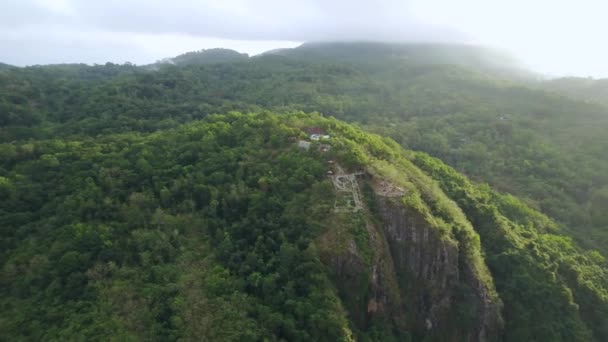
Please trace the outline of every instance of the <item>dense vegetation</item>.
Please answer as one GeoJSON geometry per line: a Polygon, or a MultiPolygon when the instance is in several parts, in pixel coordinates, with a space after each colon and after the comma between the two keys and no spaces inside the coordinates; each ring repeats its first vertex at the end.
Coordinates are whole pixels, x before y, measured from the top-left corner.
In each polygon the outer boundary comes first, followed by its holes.
{"type": "Polygon", "coordinates": [[[546,81],[542,84],[545,88],[566,94],[574,98],[582,99],[583,100],[608,105],[608,79],[604,78],[605,79],[582,78],[578,77],[567,77],[565,78],[560,78],[546,81]]]}
{"type": "Polygon", "coordinates": [[[188,65],[191,64],[206,64],[225,63],[241,61],[246,61],[250,57],[246,54],[239,53],[233,50],[216,48],[217,49],[210,49],[186,53],[172,58],[167,58],[154,64],[146,66],[151,69],[156,69],[159,65],[166,64],[188,65]]]}
{"type": "Polygon", "coordinates": [[[263,336],[296,340],[348,340],[348,326],[338,300],[330,290],[321,265],[310,243],[329,207],[324,165],[310,156],[301,153],[286,140],[297,131],[279,124],[276,117],[265,115],[256,118],[233,115],[229,117],[211,117],[203,124],[194,124],[160,134],[145,136],[130,134],[78,141],[48,140],[17,146],[17,153],[4,161],[5,174],[2,178],[2,328],[3,339],[64,340],[78,336],[85,339],[140,339],[173,340],[181,337],[208,340],[261,340],[263,336]]]}
{"type": "Polygon", "coordinates": [[[603,253],[608,245],[608,217],[604,209],[608,200],[608,161],[605,156],[608,145],[605,133],[608,129],[608,108],[590,103],[579,102],[552,92],[532,89],[503,77],[506,70],[513,74],[520,70],[510,62],[505,63],[482,50],[429,45],[397,47],[369,44],[332,44],[326,45],[306,45],[297,49],[280,51],[244,60],[223,50],[212,50],[182,55],[190,58],[182,65],[157,64],[158,71],[126,65],[108,64],[104,66],[64,65],[11,69],[0,72],[0,141],[62,136],[85,136],[132,131],[147,132],[168,128],[214,113],[222,113],[232,110],[248,111],[261,109],[318,111],[347,121],[358,122],[368,129],[391,137],[407,148],[423,151],[441,159],[475,180],[485,182],[500,190],[515,194],[532,206],[567,226],[578,241],[603,253]],[[227,63],[204,64],[205,57],[217,62],[218,55],[226,57],[227,63]]]}
{"type": "MultiPolygon", "coordinates": [[[[78,140],[51,139],[16,144],[14,156],[4,159],[2,183],[2,324],[3,337],[54,340],[70,339],[74,334],[89,339],[162,339],[259,340],[263,337],[292,340],[349,340],[352,327],[320,261],[313,240],[325,230],[333,199],[325,173],[324,159],[318,153],[299,150],[289,137],[303,135],[300,129],[315,124],[333,128],[335,150],[332,155],[346,165],[381,174],[383,169],[415,162],[436,179],[463,210],[481,237],[492,277],[505,304],[505,340],[514,341],[538,339],[560,341],[604,340],[608,306],[606,260],[595,252],[582,252],[567,238],[551,234],[558,230],[550,220],[515,200],[472,185],[445,165],[422,154],[404,154],[393,144],[314,115],[235,114],[208,117],[205,121],[154,134],[123,134],[78,140]]],[[[438,203],[430,180],[408,166],[409,190],[426,189],[406,201],[427,207],[428,214],[448,220],[437,229],[466,226],[442,199],[438,203]]],[[[483,265],[477,245],[460,239],[467,251],[483,265]]],[[[359,338],[379,336],[376,329],[369,334],[359,331],[359,338]]]]}
{"type": "Polygon", "coordinates": [[[604,284],[608,284],[608,261],[596,251],[580,251],[569,237],[556,235],[556,226],[546,217],[531,210],[514,197],[497,194],[486,187],[473,185],[464,177],[437,160],[420,153],[414,156],[414,162],[439,182],[442,188],[463,210],[481,237],[486,255],[485,259],[494,277],[497,289],[504,303],[506,341],[570,341],[605,340],[608,336],[608,288],[604,284]]]}
{"type": "MultiPolygon", "coordinates": [[[[584,102],[518,83],[526,74],[510,62],[466,48],[427,46],[311,45],[250,58],[220,49],[186,54],[167,62],[144,67],[129,65],[62,65],[16,68],[0,65],[0,336],[2,340],[134,339],[139,340],[293,340],[406,339],[410,333],[390,323],[361,327],[320,259],[315,240],[326,230],[333,201],[324,158],[296,149],[290,138],[300,136],[304,126],[331,126],[338,137],[335,157],[345,165],[377,172],[422,174],[407,184],[413,189],[432,189],[406,200],[412,206],[420,205],[446,229],[469,254],[483,276],[504,303],[504,341],[608,341],[608,248],[608,150],[608,110],[598,104],[584,102]],[[285,114],[298,111],[318,111],[392,138],[408,149],[423,151],[451,165],[453,169],[423,153],[402,151],[393,143],[315,114],[285,114]],[[472,183],[456,171],[519,197],[499,194],[486,186],[472,183]],[[260,114],[211,115],[236,111],[260,114]],[[412,163],[433,178],[423,175],[412,163]]],[[[369,239],[359,230],[356,234],[361,246],[369,239]]]]}

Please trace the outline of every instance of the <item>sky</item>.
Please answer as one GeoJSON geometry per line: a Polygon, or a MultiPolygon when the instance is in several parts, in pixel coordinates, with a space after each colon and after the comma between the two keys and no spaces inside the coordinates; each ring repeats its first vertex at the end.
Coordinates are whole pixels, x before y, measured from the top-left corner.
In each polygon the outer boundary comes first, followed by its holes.
{"type": "Polygon", "coordinates": [[[230,48],[253,55],[276,48],[294,47],[306,41],[360,41],[439,42],[485,45],[506,50],[519,59],[532,70],[553,76],[579,76],[608,77],[608,47],[606,43],[608,2],[601,0],[369,0],[173,0],[169,1],[149,0],[1,0],[0,5],[0,62],[17,65],[83,62],[90,64],[107,62],[145,64],[186,52],[217,47],[230,48]]]}

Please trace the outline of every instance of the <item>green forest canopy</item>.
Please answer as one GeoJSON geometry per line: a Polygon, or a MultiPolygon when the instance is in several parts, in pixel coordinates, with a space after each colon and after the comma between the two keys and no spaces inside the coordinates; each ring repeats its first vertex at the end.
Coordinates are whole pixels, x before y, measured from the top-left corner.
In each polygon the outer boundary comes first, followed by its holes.
{"type": "MultiPolygon", "coordinates": [[[[76,336],[97,339],[173,339],[203,337],[213,340],[259,340],[263,337],[292,340],[349,340],[351,325],[315,251],[314,240],[323,230],[332,202],[323,159],[317,152],[299,150],[289,137],[304,134],[300,128],[314,125],[329,128],[338,150],[335,158],[355,169],[371,167],[382,168],[382,161],[408,166],[410,175],[417,174],[414,163],[434,179],[455,202],[427,204],[433,215],[444,216],[445,206],[459,205],[477,231],[496,288],[505,305],[505,339],[509,341],[533,340],[574,341],[605,340],[608,308],[608,263],[599,253],[582,251],[567,237],[554,234],[560,229],[542,214],[537,213],[513,197],[498,194],[483,186],[475,186],[449,167],[425,154],[402,151],[394,142],[364,133],[335,120],[305,113],[246,115],[234,113],[225,116],[213,115],[203,121],[152,134],[126,133],[74,140],[56,139],[17,143],[14,154],[3,165],[1,214],[2,238],[2,337],[61,340],[76,336]]],[[[359,339],[379,337],[377,330],[357,332],[359,339]]],[[[390,337],[390,329],[379,336],[390,337]]]]}
{"type": "MultiPolygon", "coordinates": [[[[208,64],[158,65],[153,68],[110,64],[99,66],[69,65],[0,69],[0,210],[2,277],[1,338],[64,340],[76,336],[171,340],[199,336],[217,340],[258,340],[263,336],[293,340],[348,339],[352,326],[311,244],[322,225],[329,202],[319,194],[325,187],[323,162],[283,146],[287,136],[294,133],[294,120],[333,120],[310,114],[285,114],[296,111],[318,111],[392,138],[410,150],[423,151],[451,165],[453,169],[424,153],[404,151],[357,130],[360,140],[398,157],[390,162],[410,161],[429,175],[464,212],[480,237],[485,260],[504,305],[505,340],[608,340],[606,253],[608,244],[608,161],[605,157],[608,110],[599,105],[528,87],[492,67],[472,69],[472,64],[444,60],[431,64],[383,55],[364,45],[367,53],[345,61],[341,50],[313,51],[323,46],[208,64]],[[498,194],[487,186],[473,184],[456,171],[516,196],[498,194]],[[214,116],[236,110],[249,113],[270,110],[276,114],[214,116]],[[310,213],[293,210],[302,206],[310,207],[310,213]],[[273,197],[262,193],[272,186],[273,197]]],[[[373,339],[373,331],[354,331],[356,337],[373,339]]],[[[335,123],[343,133],[356,128],[335,123]]],[[[351,163],[365,164],[354,152],[351,163]]]]}
{"type": "Polygon", "coordinates": [[[603,253],[608,245],[608,218],[605,208],[608,185],[608,161],[605,156],[608,145],[605,133],[608,129],[608,109],[597,104],[573,100],[558,93],[529,88],[530,80],[521,81],[506,78],[501,65],[513,74],[517,66],[478,51],[446,46],[399,46],[366,44],[320,44],[279,51],[256,57],[233,60],[235,54],[213,49],[191,56],[209,56],[217,63],[217,56],[228,55],[226,63],[173,65],[159,64],[154,72],[148,67],[108,64],[104,66],[60,65],[13,69],[0,72],[0,142],[64,136],[86,136],[133,131],[148,132],[169,128],[216,113],[223,113],[232,110],[249,111],[262,109],[315,111],[359,124],[366,129],[391,137],[407,148],[426,152],[446,162],[475,180],[488,183],[494,188],[511,193],[563,224],[578,241],[603,253]]]}

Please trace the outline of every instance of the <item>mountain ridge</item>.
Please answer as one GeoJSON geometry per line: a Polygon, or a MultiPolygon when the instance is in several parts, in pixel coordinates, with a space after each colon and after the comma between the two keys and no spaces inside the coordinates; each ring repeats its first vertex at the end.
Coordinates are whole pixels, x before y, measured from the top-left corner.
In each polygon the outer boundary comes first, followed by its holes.
{"type": "Polygon", "coordinates": [[[73,338],[137,340],[292,340],[395,341],[399,340],[476,341],[602,341],[608,339],[608,284],[607,243],[608,166],[605,157],[608,110],[602,106],[536,88],[525,82],[461,65],[410,62],[362,44],[345,47],[330,45],[307,47],[285,54],[248,57],[228,51],[237,61],[224,61],[225,50],[202,53],[203,57],[222,56],[211,63],[196,52],[188,56],[186,65],[165,64],[153,69],[126,64],[40,66],[3,70],[0,74],[0,326],[0,339],[69,340],[73,338]]]}
{"type": "Polygon", "coordinates": [[[370,130],[391,137],[407,148],[424,151],[442,159],[477,181],[487,182],[498,189],[524,198],[531,206],[548,214],[573,230],[572,235],[585,246],[604,252],[608,237],[605,232],[608,222],[602,209],[605,199],[608,169],[603,157],[608,116],[605,107],[571,98],[530,85],[453,65],[393,63],[374,58],[363,64],[273,55],[250,58],[245,62],[179,66],[166,65],[155,72],[130,65],[109,64],[96,66],[75,65],[30,67],[4,71],[0,81],[0,122],[5,128],[0,130],[0,141],[8,141],[53,135],[91,135],[132,130],[146,132],[172,127],[214,113],[232,110],[253,111],[261,109],[318,111],[351,122],[358,122],[370,130]]]}
{"type": "Polygon", "coordinates": [[[125,134],[75,142],[55,140],[19,144],[2,179],[3,207],[16,210],[3,213],[2,282],[4,318],[0,335],[50,339],[73,336],[149,339],[206,338],[216,340],[260,339],[323,340],[394,340],[428,338],[432,340],[513,341],[539,336],[557,341],[602,340],[606,333],[600,324],[608,307],[605,258],[584,252],[549,227],[554,223],[521,203],[472,184],[439,161],[419,152],[405,151],[389,139],[366,133],[345,123],[313,113],[276,113],[233,114],[217,115],[167,131],[141,135],[125,134]],[[356,182],[364,197],[362,211],[351,206],[331,181],[356,170],[363,171],[356,182]],[[324,141],[312,141],[309,150],[298,147],[297,139],[308,140],[308,127],[319,127],[330,137],[324,141]],[[69,301],[58,320],[51,304],[57,300],[69,301]],[[388,185],[404,189],[388,197],[382,189],[388,185]],[[525,312],[534,312],[536,320],[525,320],[525,312]],[[60,187],[52,186],[60,179],[69,179],[60,187]],[[345,203],[348,212],[334,210],[345,203]],[[535,283],[522,281],[533,276],[535,283]],[[566,287],[573,297],[561,292],[566,287]],[[36,215],[40,221],[27,221],[36,215]]]}

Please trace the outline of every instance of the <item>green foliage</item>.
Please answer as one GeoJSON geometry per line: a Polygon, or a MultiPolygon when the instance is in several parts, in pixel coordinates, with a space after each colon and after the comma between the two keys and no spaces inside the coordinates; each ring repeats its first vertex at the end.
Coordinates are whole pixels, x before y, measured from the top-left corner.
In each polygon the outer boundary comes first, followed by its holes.
{"type": "Polygon", "coordinates": [[[542,84],[542,88],[566,94],[574,98],[597,103],[608,105],[608,78],[599,79],[574,77],[568,77],[564,78],[560,78],[546,81],[542,84]]]}
{"type": "Polygon", "coordinates": [[[325,169],[317,157],[300,152],[288,139],[300,131],[292,126],[279,125],[276,115],[263,114],[247,116],[234,113],[224,116],[210,116],[208,120],[163,133],[141,137],[133,134],[70,142],[35,141],[32,149],[38,155],[26,160],[12,160],[1,181],[2,190],[12,196],[3,198],[3,220],[2,325],[2,338],[69,339],[77,332],[82,338],[95,339],[123,336],[127,339],[162,339],[259,340],[263,337],[270,339],[335,341],[350,339],[348,323],[311,243],[330,207],[322,195],[325,169]],[[24,222],[19,216],[40,218],[24,222]],[[52,303],[64,303],[58,308],[52,303]]]}
{"type": "MultiPolygon", "coordinates": [[[[569,228],[569,233],[580,243],[606,254],[605,248],[608,244],[608,227],[605,220],[599,216],[594,190],[608,185],[608,165],[604,157],[608,144],[605,133],[608,129],[608,113],[606,107],[569,99],[559,94],[544,91],[550,84],[535,82],[524,75],[515,63],[495,52],[476,48],[427,44],[418,45],[362,44],[308,44],[296,49],[280,51],[250,58],[228,50],[206,50],[176,57],[179,65],[161,64],[139,68],[132,65],[62,65],[5,69],[0,72],[0,141],[7,141],[72,136],[78,137],[123,132],[150,132],[169,128],[216,113],[225,113],[231,110],[256,111],[260,109],[316,111],[342,119],[363,124],[366,128],[394,139],[407,148],[426,152],[442,160],[477,181],[482,181],[501,191],[512,193],[569,228]]],[[[601,88],[601,80],[561,80],[553,83],[565,83],[566,89],[589,83],[592,88],[601,88]]],[[[363,155],[354,149],[349,161],[356,164],[363,155]]]]}
{"type": "Polygon", "coordinates": [[[505,340],[510,341],[535,340],[574,341],[604,340],[608,338],[605,327],[608,310],[608,263],[598,252],[585,252],[579,249],[570,238],[546,232],[556,230],[547,218],[532,211],[513,197],[500,195],[486,187],[472,185],[468,180],[437,160],[423,154],[414,154],[414,162],[441,184],[442,188],[462,208],[483,241],[485,257],[495,282],[498,292],[504,303],[505,327],[505,340]]]}
{"type": "MultiPolygon", "coordinates": [[[[387,44],[310,45],[251,58],[230,51],[210,50],[177,56],[175,65],[159,63],[139,68],[132,65],[61,65],[20,68],[0,66],[0,340],[158,340],[341,340],[351,339],[350,321],[329,281],[313,242],[326,226],[333,200],[324,161],[332,157],[351,170],[363,169],[409,190],[401,201],[421,214],[423,219],[470,261],[478,278],[492,290],[491,299],[504,302],[505,340],[608,341],[607,244],[608,163],[606,159],[608,120],[607,108],[532,88],[552,88],[597,102],[601,100],[601,83],[565,79],[562,84],[520,84],[504,75],[523,77],[515,64],[497,60],[493,53],[448,46],[395,46],[387,44]],[[330,151],[322,157],[314,147],[308,152],[296,149],[293,142],[306,137],[305,129],[315,125],[332,135],[330,151]],[[363,133],[357,125],[392,138],[404,147],[430,153],[471,178],[514,195],[502,195],[483,185],[474,185],[454,170],[423,154],[402,151],[393,140],[363,133]],[[315,113],[278,115],[266,111],[280,112],[315,111],[358,124],[348,125],[315,113]],[[255,116],[239,114],[231,111],[258,112],[255,116]],[[585,252],[578,244],[599,250],[585,252]]],[[[366,260],[373,259],[364,220],[347,224],[366,260]]],[[[457,291],[459,325],[470,326],[470,289],[463,285],[457,291]]],[[[380,322],[356,336],[364,340],[391,340],[391,323],[380,322]]]]}
{"type": "MultiPolygon", "coordinates": [[[[189,52],[164,61],[165,62],[171,64],[183,65],[204,64],[225,63],[232,62],[245,61],[248,59],[248,55],[239,53],[233,50],[215,48],[217,49],[210,49],[193,52],[189,52]]],[[[163,64],[163,61],[159,62],[163,64]]]]}

